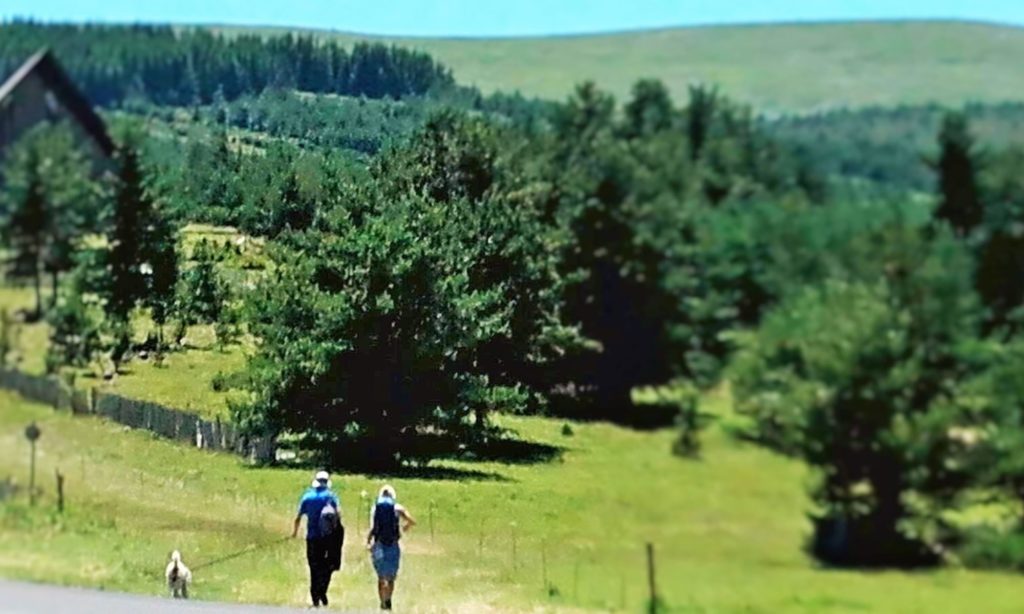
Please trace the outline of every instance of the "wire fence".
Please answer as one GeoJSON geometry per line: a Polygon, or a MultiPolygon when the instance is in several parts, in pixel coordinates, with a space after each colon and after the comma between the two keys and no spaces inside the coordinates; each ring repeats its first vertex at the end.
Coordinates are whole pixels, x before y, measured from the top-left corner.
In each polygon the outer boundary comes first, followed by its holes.
{"type": "MultiPolygon", "coordinates": [[[[656,538],[652,544],[616,535],[585,535],[570,530],[564,534],[547,536],[541,519],[521,518],[517,523],[497,522],[486,517],[467,523],[466,510],[448,509],[431,501],[413,501],[418,526],[403,540],[407,567],[414,575],[422,565],[428,574],[439,566],[455,569],[468,580],[476,576],[483,583],[493,582],[499,585],[515,585],[537,602],[552,608],[580,608],[614,612],[667,612],[669,604],[681,604],[680,581],[685,562],[678,552],[659,547],[656,538]]],[[[375,493],[342,493],[345,523],[351,540],[364,540],[375,493]]]]}
{"type": "Polygon", "coordinates": [[[207,420],[192,413],[149,402],[132,399],[94,389],[85,390],[72,388],[57,378],[27,374],[19,371],[0,368],[0,387],[16,392],[25,398],[77,414],[96,414],[128,427],[152,432],[162,437],[188,443],[202,449],[232,452],[249,458],[255,462],[271,462],[274,458],[274,447],[270,438],[250,438],[245,436],[231,423],[219,419],[207,420]]]}

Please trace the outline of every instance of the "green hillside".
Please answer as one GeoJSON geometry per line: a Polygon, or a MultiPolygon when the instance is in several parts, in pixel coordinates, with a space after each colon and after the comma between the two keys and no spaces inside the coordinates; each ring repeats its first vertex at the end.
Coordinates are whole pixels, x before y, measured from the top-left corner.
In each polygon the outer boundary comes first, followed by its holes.
{"type": "MultiPolygon", "coordinates": [[[[703,461],[686,461],[668,456],[671,432],[637,433],[604,424],[575,424],[573,437],[562,436],[560,421],[503,416],[501,423],[529,441],[561,450],[555,461],[527,464],[448,461],[418,475],[379,476],[335,475],[352,537],[346,546],[345,566],[331,590],[332,604],[362,612],[373,608],[373,579],[367,557],[358,544],[363,492],[373,492],[383,479],[393,480],[404,503],[419,517],[420,525],[407,539],[397,602],[404,612],[604,611],[637,612],[644,610],[645,578],[644,542],[656,542],[660,590],[674,612],[756,613],[869,612],[961,613],[983,603],[987,614],[1019,612],[1024,602],[1017,575],[948,569],[933,573],[836,571],[818,568],[800,549],[807,530],[804,466],[728,436],[717,427],[709,434],[703,461]]],[[[204,599],[301,605],[304,601],[304,560],[301,542],[284,543],[296,501],[310,474],[306,469],[246,468],[234,457],[186,448],[95,418],[76,418],[0,392],[0,477],[26,484],[28,450],[20,430],[33,419],[41,426],[39,473],[44,492],[38,509],[30,512],[23,493],[0,505],[0,576],[163,595],[161,569],[169,551],[178,547],[195,570],[194,596],[204,599]],[[53,474],[58,467],[67,476],[68,510],[64,517],[54,514],[53,474]]],[[[729,416],[728,396],[711,397],[708,409],[729,416]]]]}
{"type": "MultiPolygon", "coordinates": [[[[580,81],[591,78],[621,97],[640,77],[657,77],[667,82],[678,96],[694,81],[715,82],[730,94],[766,111],[795,110],[803,111],[840,106],[887,105],[904,103],[1024,100],[1024,73],[1019,68],[1019,58],[1024,56],[1024,28],[974,23],[920,22],[851,23],[683,28],[588,36],[500,39],[393,39],[398,43],[426,50],[453,69],[458,81],[488,90],[519,90],[526,94],[561,99],[580,81]]],[[[322,35],[352,42],[367,37],[343,33],[324,33],[322,35]]],[[[235,27],[221,31],[240,32],[235,27]]]]}

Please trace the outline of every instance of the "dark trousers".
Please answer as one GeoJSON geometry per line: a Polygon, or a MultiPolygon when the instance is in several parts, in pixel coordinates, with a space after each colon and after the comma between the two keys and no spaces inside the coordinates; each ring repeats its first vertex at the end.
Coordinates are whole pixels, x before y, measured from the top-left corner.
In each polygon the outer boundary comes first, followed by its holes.
{"type": "Polygon", "coordinates": [[[344,540],[344,531],[342,527],[335,534],[328,537],[313,538],[307,539],[307,560],[310,572],[310,595],[314,605],[327,604],[327,595],[333,572],[340,570],[342,545],[344,540]]]}

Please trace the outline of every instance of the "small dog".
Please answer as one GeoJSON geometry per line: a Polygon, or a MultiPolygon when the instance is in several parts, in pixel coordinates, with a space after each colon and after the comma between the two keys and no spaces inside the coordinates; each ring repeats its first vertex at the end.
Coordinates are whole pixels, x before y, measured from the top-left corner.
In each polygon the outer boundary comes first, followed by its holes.
{"type": "Polygon", "coordinates": [[[171,559],[167,566],[165,574],[167,580],[168,588],[173,598],[178,599],[188,599],[188,589],[192,579],[191,571],[182,562],[180,551],[174,551],[171,556],[171,559]]]}

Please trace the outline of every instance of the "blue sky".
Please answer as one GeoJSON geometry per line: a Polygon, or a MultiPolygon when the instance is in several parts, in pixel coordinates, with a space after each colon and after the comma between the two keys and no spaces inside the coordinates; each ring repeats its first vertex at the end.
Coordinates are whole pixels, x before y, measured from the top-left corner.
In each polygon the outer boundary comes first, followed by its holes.
{"type": "Polygon", "coordinates": [[[15,16],[64,21],[161,22],[299,26],[381,34],[432,36],[506,36],[588,32],[700,24],[849,19],[951,18],[995,21],[1024,25],[1024,0],[284,0],[0,0],[0,18],[8,19],[15,16]]]}

